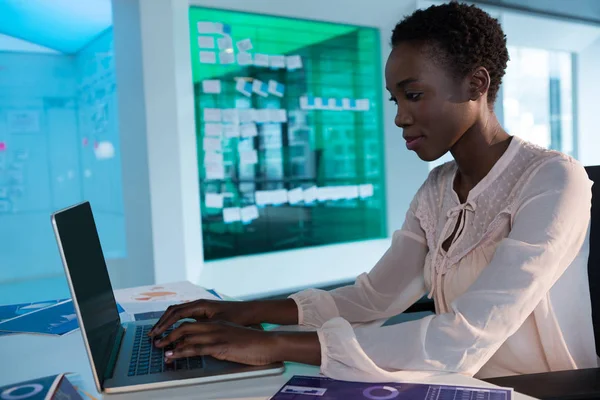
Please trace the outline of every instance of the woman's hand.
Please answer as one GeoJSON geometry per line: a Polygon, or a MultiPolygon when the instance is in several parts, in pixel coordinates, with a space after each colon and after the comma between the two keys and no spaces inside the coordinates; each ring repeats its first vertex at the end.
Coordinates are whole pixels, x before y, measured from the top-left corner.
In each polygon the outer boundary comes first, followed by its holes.
{"type": "Polygon", "coordinates": [[[176,359],[197,356],[209,355],[217,359],[252,365],[264,365],[280,361],[292,361],[315,365],[320,365],[321,359],[321,352],[319,340],[316,332],[268,332],[236,325],[228,322],[212,321],[208,322],[183,323],[164,338],[155,341],[155,346],[162,348],[175,343],[175,349],[165,352],[166,362],[171,362],[176,359]]]}
{"type": "Polygon", "coordinates": [[[273,333],[240,326],[227,322],[208,322],[184,323],[174,330],[167,336],[156,341],[155,345],[160,348],[175,343],[175,349],[165,352],[166,362],[171,362],[176,359],[197,356],[207,355],[222,360],[231,361],[251,365],[265,365],[278,361],[276,350],[276,339],[273,333]]]}
{"type": "Polygon", "coordinates": [[[206,321],[215,320],[226,321],[245,326],[267,322],[284,325],[298,324],[298,308],[292,299],[282,300],[239,302],[204,300],[199,300],[183,304],[170,306],[151,330],[148,335],[152,337],[161,335],[170,327],[181,319],[190,318],[199,321],[206,321]]]}
{"type": "Polygon", "coordinates": [[[189,318],[196,319],[197,321],[208,320],[215,320],[228,321],[240,325],[248,325],[259,322],[254,320],[251,303],[243,302],[216,301],[210,300],[198,300],[191,302],[168,307],[159,320],[151,330],[149,336],[157,336],[162,334],[175,323],[182,319],[189,318]]]}

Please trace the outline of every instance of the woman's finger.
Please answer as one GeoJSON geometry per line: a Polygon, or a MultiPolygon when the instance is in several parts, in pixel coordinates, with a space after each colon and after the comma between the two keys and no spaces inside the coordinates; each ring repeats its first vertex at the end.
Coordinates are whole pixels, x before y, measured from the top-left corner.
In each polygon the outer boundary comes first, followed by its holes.
{"type": "Polygon", "coordinates": [[[183,322],[180,326],[173,330],[170,334],[163,338],[156,341],[155,344],[158,347],[164,347],[186,336],[191,335],[196,335],[208,333],[216,330],[217,328],[216,324],[212,323],[199,323],[183,322]]]}
{"type": "Polygon", "coordinates": [[[170,362],[177,359],[190,357],[201,356],[212,356],[214,352],[214,354],[218,354],[222,345],[206,345],[197,344],[191,345],[184,346],[165,352],[165,361],[170,362]]]}
{"type": "Polygon", "coordinates": [[[163,333],[171,326],[177,322],[182,319],[191,317],[195,312],[195,304],[193,303],[180,304],[182,305],[171,306],[165,311],[155,326],[151,330],[149,333],[149,336],[157,336],[163,333]]]}

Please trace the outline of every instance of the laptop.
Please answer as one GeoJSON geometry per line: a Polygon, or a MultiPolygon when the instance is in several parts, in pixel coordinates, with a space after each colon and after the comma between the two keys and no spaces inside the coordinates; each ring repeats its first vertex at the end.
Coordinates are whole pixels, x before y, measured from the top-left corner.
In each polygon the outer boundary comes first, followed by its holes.
{"type": "Polygon", "coordinates": [[[280,374],[285,370],[283,364],[279,363],[262,366],[251,366],[218,360],[207,356],[182,359],[170,364],[164,363],[164,349],[155,348],[147,334],[157,320],[151,320],[121,323],[90,203],[85,202],[52,214],[52,223],[65,270],[77,317],[98,392],[114,393],[153,389],[280,374]]]}

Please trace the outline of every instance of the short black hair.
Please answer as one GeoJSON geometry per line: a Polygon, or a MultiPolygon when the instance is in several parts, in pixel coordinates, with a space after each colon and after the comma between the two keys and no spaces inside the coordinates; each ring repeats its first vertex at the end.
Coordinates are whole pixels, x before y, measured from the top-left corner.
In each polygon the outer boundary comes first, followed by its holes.
{"type": "Polygon", "coordinates": [[[483,66],[490,75],[490,86],[488,92],[488,103],[494,104],[509,58],[506,42],[506,37],[497,19],[493,18],[487,13],[476,6],[464,4],[453,1],[446,4],[430,7],[424,10],[418,10],[398,23],[393,30],[391,41],[393,48],[402,42],[413,42],[422,43],[433,46],[432,57],[443,65],[455,78],[463,78],[478,67],[483,66]]]}

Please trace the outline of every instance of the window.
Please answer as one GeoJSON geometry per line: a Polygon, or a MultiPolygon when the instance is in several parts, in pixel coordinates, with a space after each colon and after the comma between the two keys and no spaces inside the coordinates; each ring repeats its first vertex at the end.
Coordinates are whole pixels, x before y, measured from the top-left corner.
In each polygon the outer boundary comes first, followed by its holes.
{"type": "Polygon", "coordinates": [[[574,156],[573,129],[573,121],[572,58],[570,53],[531,48],[509,46],[510,59],[504,79],[502,99],[505,129],[510,133],[541,146],[561,151],[574,156]]]}
{"type": "MultiPolygon", "coordinates": [[[[40,20],[30,28],[17,22],[2,24],[5,35],[0,35],[0,266],[0,284],[54,277],[59,284],[64,286],[64,276],[50,221],[50,213],[85,200],[92,204],[106,258],[123,258],[126,251],[115,77],[110,9],[110,2],[106,2],[106,9],[78,8],[84,15],[67,15],[49,5],[43,14],[24,3],[0,6],[0,15],[18,15],[20,21],[40,20]],[[72,39],[63,32],[77,32],[72,39]],[[90,24],[82,24],[88,15],[90,24]]],[[[0,288],[0,301],[17,301],[5,293],[12,287],[0,288]]]]}

